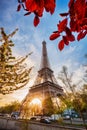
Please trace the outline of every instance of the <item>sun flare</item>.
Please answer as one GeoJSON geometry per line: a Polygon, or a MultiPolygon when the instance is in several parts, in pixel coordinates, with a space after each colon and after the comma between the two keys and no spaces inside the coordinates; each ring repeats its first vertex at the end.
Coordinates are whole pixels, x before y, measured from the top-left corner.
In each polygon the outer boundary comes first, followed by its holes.
{"type": "Polygon", "coordinates": [[[31,102],[31,104],[34,104],[41,105],[41,100],[37,98],[34,98],[31,102]]]}

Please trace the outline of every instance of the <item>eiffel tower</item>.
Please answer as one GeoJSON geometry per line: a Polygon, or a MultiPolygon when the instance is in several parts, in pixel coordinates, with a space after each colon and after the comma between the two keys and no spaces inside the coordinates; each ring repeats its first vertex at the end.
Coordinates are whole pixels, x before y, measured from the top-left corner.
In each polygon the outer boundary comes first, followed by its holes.
{"type": "Polygon", "coordinates": [[[51,69],[49,61],[47,52],[46,43],[44,40],[42,43],[42,54],[41,61],[40,70],[39,70],[35,81],[33,86],[29,89],[29,93],[28,93],[23,101],[22,106],[31,101],[33,100],[31,99],[37,98],[41,99],[41,100],[45,97],[49,95],[52,97],[58,97],[56,96],[61,95],[63,94],[63,90],[61,86],[59,85],[58,84],[55,78],[52,70],[51,69]]]}

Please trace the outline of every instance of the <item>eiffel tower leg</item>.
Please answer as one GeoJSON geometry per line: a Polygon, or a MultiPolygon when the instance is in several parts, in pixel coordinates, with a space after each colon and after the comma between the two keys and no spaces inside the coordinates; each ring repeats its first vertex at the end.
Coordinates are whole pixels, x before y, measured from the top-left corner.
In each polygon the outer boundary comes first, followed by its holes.
{"type": "Polygon", "coordinates": [[[29,96],[29,95],[28,93],[24,99],[21,104],[20,108],[19,112],[20,110],[20,115],[23,119],[25,115],[26,114],[24,110],[25,108],[26,107],[27,107],[30,101],[29,96]]]}

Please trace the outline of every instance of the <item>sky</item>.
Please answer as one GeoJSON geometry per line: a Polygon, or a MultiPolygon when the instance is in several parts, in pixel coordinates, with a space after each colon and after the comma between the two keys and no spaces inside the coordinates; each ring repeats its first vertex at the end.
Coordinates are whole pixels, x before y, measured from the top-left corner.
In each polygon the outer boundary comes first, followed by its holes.
{"type": "Polygon", "coordinates": [[[42,47],[42,41],[45,40],[46,42],[49,60],[50,62],[51,68],[54,72],[54,74],[58,81],[58,74],[61,70],[64,65],[68,67],[69,72],[73,72],[75,76],[74,76],[73,80],[74,82],[78,82],[83,76],[83,65],[86,64],[86,60],[84,56],[86,53],[87,55],[87,36],[79,42],[77,41],[72,42],[70,45],[65,47],[63,51],[59,51],[58,47],[58,43],[60,40],[60,38],[50,42],[49,37],[52,33],[52,32],[57,30],[57,24],[60,19],[61,21],[61,16],[60,18],[59,13],[67,12],[68,10],[68,1],[70,0],[56,0],[56,7],[55,11],[53,15],[51,15],[45,11],[43,16],[40,20],[40,24],[36,27],[33,26],[33,23],[34,15],[32,14],[28,16],[24,16],[25,12],[26,13],[22,8],[20,12],[15,11],[17,10],[17,4],[18,6],[17,0],[12,0],[6,1],[8,0],[2,0],[4,1],[0,1],[0,27],[4,27],[5,30],[7,34],[11,33],[13,31],[17,28],[19,29],[17,33],[12,37],[13,43],[14,41],[15,46],[13,49],[13,55],[16,55],[14,56],[19,57],[24,56],[30,52],[33,52],[33,54],[28,58],[26,62],[29,67],[34,66],[34,68],[31,73],[31,79],[28,85],[23,88],[22,89],[17,91],[12,94],[4,96],[1,95],[0,98],[0,106],[8,103],[15,100],[22,100],[28,92],[30,86],[33,85],[34,81],[40,66],[41,61],[42,47]]]}

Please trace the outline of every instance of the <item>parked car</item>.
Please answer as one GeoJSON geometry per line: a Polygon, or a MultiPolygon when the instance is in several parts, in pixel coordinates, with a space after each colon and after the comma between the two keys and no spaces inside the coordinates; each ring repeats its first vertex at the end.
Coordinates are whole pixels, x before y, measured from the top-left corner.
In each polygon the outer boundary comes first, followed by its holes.
{"type": "Polygon", "coordinates": [[[12,112],[11,114],[11,118],[14,119],[19,119],[20,113],[21,112],[12,112]]]}
{"type": "Polygon", "coordinates": [[[31,117],[30,120],[32,121],[36,120],[36,117],[31,117]]]}
{"type": "Polygon", "coordinates": [[[68,114],[64,114],[62,115],[63,119],[70,119],[72,117],[68,114]]]}
{"type": "Polygon", "coordinates": [[[61,115],[59,114],[52,114],[50,118],[51,121],[56,121],[60,119],[61,117],[61,115]]]}
{"type": "Polygon", "coordinates": [[[3,117],[5,115],[2,113],[0,113],[0,116],[3,117]]]}
{"type": "Polygon", "coordinates": [[[72,118],[76,118],[80,117],[78,113],[72,113],[71,116],[72,118]]]}
{"type": "Polygon", "coordinates": [[[52,122],[48,119],[41,118],[40,121],[42,123],[50,124],[52,122]]]}
{"type": "Polygon", "coordinates": [[[79,116],[79,115],[75,110],[71,109],[66,109],[62,114],[63,119],[78,118],[79,116]]]}

